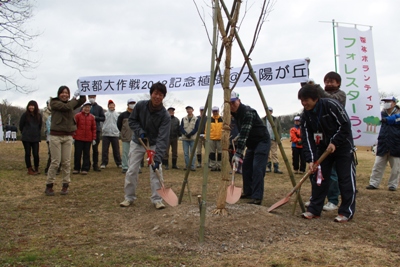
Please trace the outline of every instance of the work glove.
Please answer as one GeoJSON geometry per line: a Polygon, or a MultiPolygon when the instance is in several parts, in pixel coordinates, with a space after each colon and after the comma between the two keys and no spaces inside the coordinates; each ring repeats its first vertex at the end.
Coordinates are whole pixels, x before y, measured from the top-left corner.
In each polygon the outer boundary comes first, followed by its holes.
{"type": "Polygon", "coordinates": [[[147,136],[143,133],[141,135],[140,133],[140,138],[143,139],[147,136]]]}
{"type": "Polygon", "coordinates": [[[74,96],[76,98],[78,98],[80,95],[80,90],[79,89],[75,91],[74,96]]]}
{"type": "Polygon", "coordinates": [[[232,158],[232,165],[234,170],[238,170],[237,169],[240,163],[244,162],[243,161],[240,157],[235,154],[232,158]]]}
{"type": "Polygon", "coordinates": [[[385,117],[381,119],[381,123],[387,123],[387,118],[385,117]]]}
{"type": "Polygon", "coordinates": [[[92,143],[93,146],[96,145],[96,140],[93,140],[92,143]]]}
{"type": "Polygon", "coordinates": [[[153,171],[155,171],[159,169],[159,167],[160,163],[158,162],[154,162],[154,164],[152,166],[153,171]]]}

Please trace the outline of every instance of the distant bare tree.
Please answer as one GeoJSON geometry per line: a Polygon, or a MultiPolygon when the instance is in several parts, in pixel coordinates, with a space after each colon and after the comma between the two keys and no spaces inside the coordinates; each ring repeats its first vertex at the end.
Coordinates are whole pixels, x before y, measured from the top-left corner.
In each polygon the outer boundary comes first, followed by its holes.
{"type": "Polygon", "coordinates": [[[32,11],[33,7],[30,0],[0,0],[0,59],[2,64],[1,68],[0,81],[4,84],[0,86],[0,91],[13,90],[23,93],[33,92],[19,83],[16,78],[20,76],[25,79],[32,79],[26,76],[27,72],[36,67],[36,62],[30,59],[29,55],[33,47],[33,41],[39,34],[31,34],[26,27],[27,23],[31,19],[33,15],[32,11]],[[10,71],[10,73],[6,75],[6,70],[10,71]]]}

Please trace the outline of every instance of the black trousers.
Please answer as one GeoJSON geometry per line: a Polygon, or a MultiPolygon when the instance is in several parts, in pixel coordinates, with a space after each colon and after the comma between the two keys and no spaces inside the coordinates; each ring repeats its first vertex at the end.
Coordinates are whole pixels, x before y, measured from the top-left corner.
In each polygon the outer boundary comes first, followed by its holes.
{"type": "Polygon", "coordinates": [[[306,164],[305,159],[302,148],[292,147],[292,160],[293,170],[297,171],[300,170],[301,172],[305,172],[306,164]]]}
{"type": "Polygon", "coordinates": [[[110,143],[112,147],[114,160],[117,166],[120,166],[122,163],[120,152],[119,139],[118,137],[103,136],[102,153],[102,160],[101,165],[103,165],[107,166],[109,161],[108,157],[109,149],[110,143]]]}
{"type": "Polygon", "coordinates": [[[169,144],[168,146],[165,154],[163,158],[164,160],[168,161],[169,157],[169,152],[171,147],[172,153],[172,159],[177,159],[178,155],[178,151],[177,153],[178,147],[178,139],[171,139],[169,140],[169,144]]]}
{"type": "Polygon", "coordinates": [[[74,170],[81,171],[89,171],[90,167],[90,150],[92,143],[92,142],[85,141],[75,140],[74,147],[75,148],[74,155],[74,170]],[[81,159],[83,159],[82,164],[81,163],[81,159]]]}
{"type": "Polygon", "coordinates": [[[32,167],[31,160],[31,152],[34,160],[34,167],[38,167],[39,165],[39,142],[31,142],[23,141],[23,144],[25,152],[25,159],[26,167],[28,168],[32,167]]]}
{"type": "Polygon", "coordinates": [[[92,145],[93,153],[92,157],[93,161],[93,167],[98,167],[98,161],[99,153],[98,148],[100,143],[100,139],[101,131],[96,131],[96,144],[94,145],[92,145]]]}
{"type": "MultiPolygon", "coordinates": [[[[312,195],[310,201],[310,205],[306,210],[318,216],[321,214],[326,196],[328,192],[330,184],[330,179],[333,163],[336,162],[336,169],[338,178],[338,182],[341,195],[341,201],[338,213],[352,219],[355,213],[356,195],[356,171],[353,152],[350,146],[343,146],[336,148],[334,153],[329,155],[321,164],[323,179],[320,186],[317,184],[315,175],[310,176],[312,187],[312,195]]],[[[323,153],[321,152],[318,157],[323,153]]]]}

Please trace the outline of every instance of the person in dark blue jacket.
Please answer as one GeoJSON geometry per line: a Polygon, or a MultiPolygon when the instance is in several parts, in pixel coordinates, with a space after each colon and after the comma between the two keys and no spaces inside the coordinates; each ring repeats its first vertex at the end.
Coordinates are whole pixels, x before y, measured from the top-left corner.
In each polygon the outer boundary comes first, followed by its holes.
{"type": "Polygon", "coordinates": [[[381,113],[381,120],[382,124],[379,132],[378,139],[376,157],[370,178],[369,185],[365,188],[372,190],[378,188],[383,176],[388,161],[391,167],[391,172],[388,183],[388,187],[389,191],[396,191],[399,183],[400,167],[400,115],[400,109],[398,105],[396,105],[397,101],[396,97],[389,97],[381,99],[385,104],[381,113]]]}
{"type": "Polygon", "coordinates": [[[307,163],[309,163],[309,170],[314,170],[314,162],[322,155],[325,150],[330,150],[331,154],[320,164],[320,168],[310,178],[312,186],[312,194],[309,205],[306,212],[301,215],[305,218],[308,219],[318,218],[322,211],[325,199],[327,195],[330,183],[330,177],[333,164],[336,163],[336,167],[341,195],[341,202],[335,222],[346,222],[353,218],[355,211],[356,185],[356,171],[354,157],[354,146],[350,120],[343,106],[335,100],[327,98],[320,98],[318,91],[315,85],[307,84],[300,89],[298,93],[298,98],[301,102],[304,108],[301,120],[302,140],[304,155],[307,163]],[[322,177],[316,174],[321,169],[322,177]]]}

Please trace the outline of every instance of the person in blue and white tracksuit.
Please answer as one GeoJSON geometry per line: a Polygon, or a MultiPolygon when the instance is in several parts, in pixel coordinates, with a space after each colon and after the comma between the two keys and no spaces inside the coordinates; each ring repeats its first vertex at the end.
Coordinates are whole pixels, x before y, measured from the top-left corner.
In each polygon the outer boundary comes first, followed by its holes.
{"type": "Polygon", "coordinates": [[[336,162],[336,167],[341,195],[341,202],[335,222],[346,222],[353,218],[355,212],[356,196],[356,171],[354,157],[354,146],[351,128],[351,122],[343,106],[338,102],[332,99],[326,98],[320,98],[318,91],[315,85],[307,84],[300,89],[298,93],[298,98],[301,102],[304,108],[301,121],[303,148],[306,161],[309,165],[311,171],[314,167],[314,163],[323,153],[327,149],[331,150],[331,154],[321,163],[322,177],[326,177],[320,181],[316,179],[317,175],[310,176],[312,187],[312,194],[309,205],[306,212],[301,215],[305,218],[308,219],[318,218],[322,211],[329,187],[332,165],[336,162]]]}

